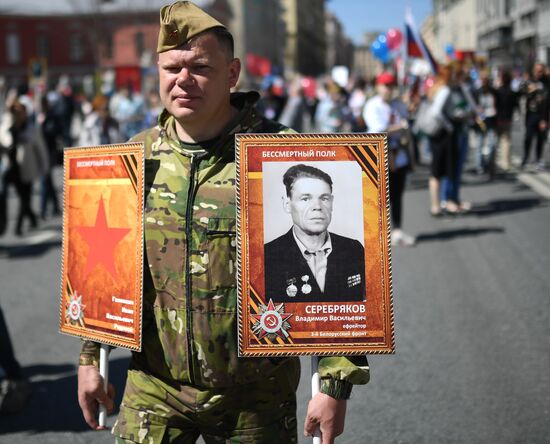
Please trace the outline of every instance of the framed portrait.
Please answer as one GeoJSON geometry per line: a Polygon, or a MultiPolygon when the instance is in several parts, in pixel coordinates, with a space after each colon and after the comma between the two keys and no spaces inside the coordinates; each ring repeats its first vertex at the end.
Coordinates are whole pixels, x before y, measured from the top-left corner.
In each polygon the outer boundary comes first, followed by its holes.
{"type": "Polygon", "coordinates": [[[236,139],[237,190],[237,265],[239,301],[239,352],[241,356],[336,355],[343,354],[392,353],[394,349],[393,315],[389,234],[388,160],[385,134],[241,134],[236,139]]]}
{"type": "Polygon", "coordinates": [[[64,183],[63,240],[61,274],[60,331],[67,334],[137,351],[141,349],[143,248],[143,176],[144,166],[143,143],[130,143],[79,148],[67,148],[64,153],[64,183]]]}

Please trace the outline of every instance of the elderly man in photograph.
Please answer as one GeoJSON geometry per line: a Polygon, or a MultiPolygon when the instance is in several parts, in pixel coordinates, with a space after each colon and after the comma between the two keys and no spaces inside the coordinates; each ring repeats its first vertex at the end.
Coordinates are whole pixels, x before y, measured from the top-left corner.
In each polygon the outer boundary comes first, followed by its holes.
{"type": "Polygon", "coordinates": [[[297,164],[288,169],[282,178],[287,192],[283,200],[284,211],[291,215],[293,225],[287,233],[265,244],[265,280],[266,300],[271,299],[275,302],[344,302],[361,301],[365,299],[364,248],[360,242],[328,231],[328,227],[331,221],[334,197],[332,193],[333,182],[330,176],[322,170],[309,165],[297,164]]]}

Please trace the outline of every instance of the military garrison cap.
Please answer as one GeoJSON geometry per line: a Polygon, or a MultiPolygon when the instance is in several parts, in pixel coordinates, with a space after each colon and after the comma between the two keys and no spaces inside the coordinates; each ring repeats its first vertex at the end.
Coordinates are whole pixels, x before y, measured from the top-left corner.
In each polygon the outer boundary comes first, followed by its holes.
{"type": "Polygon", "coordinates": [[[225,26],[191,2],[189,1],[178,1],[172,4],[162,7],[160,11],[160,28],[157,49],[158,53],[177,48],[193,37],[209,29],[220,27],[225,28],[225,26]]]}

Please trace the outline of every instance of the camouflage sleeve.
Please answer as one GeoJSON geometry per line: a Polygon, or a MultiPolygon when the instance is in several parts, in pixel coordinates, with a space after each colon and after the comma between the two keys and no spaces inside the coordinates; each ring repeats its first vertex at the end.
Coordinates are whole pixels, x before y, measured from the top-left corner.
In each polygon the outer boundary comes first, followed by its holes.
{"type": "Polygon", "coordinates": [[[93,365],[99,367],[100,344],[89,340],[83,340],[79,357],[79,365],[93,365]]]}
{"type": "Polygon", "coordinates": [[[337,399],[349,399],[353,385],[363,385],[369,382],[370,376],[368,362],[366,356],[351,356],[347,357],[325,357],[320,359],[319,364],[319,373],[321,380],[321,386],[320,391],[337,399]]]}

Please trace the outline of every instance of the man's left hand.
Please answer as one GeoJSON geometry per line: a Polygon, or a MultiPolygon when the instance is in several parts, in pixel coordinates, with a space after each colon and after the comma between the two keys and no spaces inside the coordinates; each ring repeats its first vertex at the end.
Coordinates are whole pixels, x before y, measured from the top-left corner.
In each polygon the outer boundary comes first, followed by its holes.
{"type": "Polygon", "coordinates": [[[336,437],[343,433],[345,420],[347,401],[342,399],[336,399],[328,395],[321,393],[317,393],[309,403],[304,426],[304,436],[313,436],[317,428],[320,427],[322,444],[333,444],[336,437]]]}

